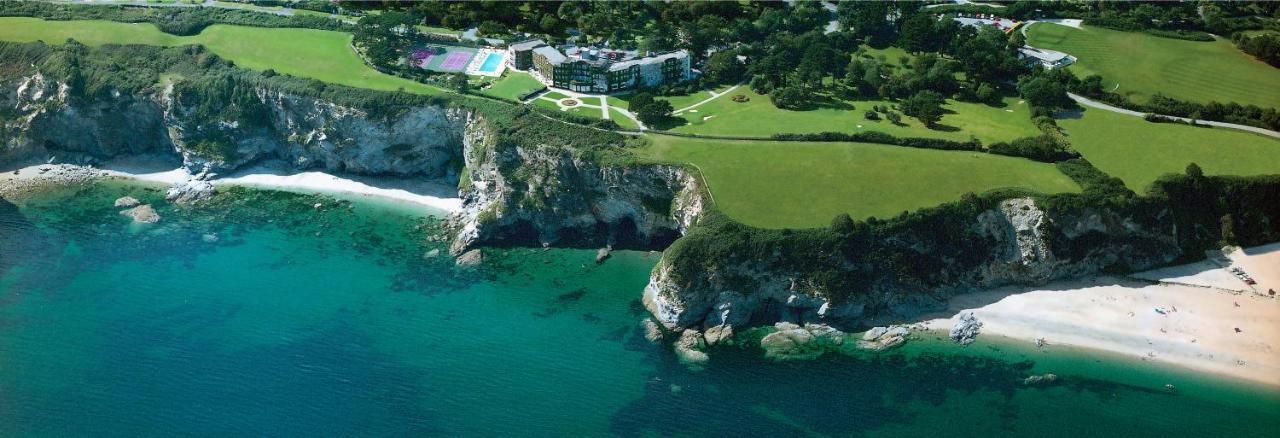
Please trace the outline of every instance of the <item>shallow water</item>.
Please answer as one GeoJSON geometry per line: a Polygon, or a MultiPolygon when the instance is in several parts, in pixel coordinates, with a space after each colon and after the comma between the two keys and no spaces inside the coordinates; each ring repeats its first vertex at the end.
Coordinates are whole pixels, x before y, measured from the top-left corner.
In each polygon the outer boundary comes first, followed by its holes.
{"type": "Polygon", "coordinates": [[[826,356],[810,363],[773,363],[751,349],[716,350],[709,368],[694,373],[676,361],[668,348],[645,342],[636,323],[646,314],[637,300],[658,254],[621,251],[603,265],[594,264],[594,250],[487,249],[484,265],[473,271],[456,270],[449,258],[424,256],[443,245],[424,238],[437,222],[425,212],[385,202],[243,190],[197,208],[168,206],[159,190],[115,181],[0,202],[0,436],[305,435],[313,436],[454,435],[755,435],[918,436],[922,434],[1076,436],[1270,436],[1280,428],[1280,392],[1126,358],[1056,349],[1038,351],[1021,344],[985,338],[964,350],[927,335],[888,355],[826,356]],[[124,193],[155,204],[163,219],[155,225],[132,225],[110,203],[124,193]],[[1044,388],[1023,387],[1021,378],[1046,371],[1061,375],[1061,384],[1044,388]],[[1165,383],[1177,384],[1176,395],[1162,389],[1165,383]]]}

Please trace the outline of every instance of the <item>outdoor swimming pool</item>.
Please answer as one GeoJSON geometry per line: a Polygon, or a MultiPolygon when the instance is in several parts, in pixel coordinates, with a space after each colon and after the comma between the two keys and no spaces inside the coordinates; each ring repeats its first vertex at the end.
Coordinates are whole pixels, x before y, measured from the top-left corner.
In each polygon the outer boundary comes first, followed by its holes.
{"type": "Polygon", "coordinates": [[[489,53],[481,66],[478,70],[479,73],[493,73],[501,66],[503,55],[496,53],[489,53]]]}

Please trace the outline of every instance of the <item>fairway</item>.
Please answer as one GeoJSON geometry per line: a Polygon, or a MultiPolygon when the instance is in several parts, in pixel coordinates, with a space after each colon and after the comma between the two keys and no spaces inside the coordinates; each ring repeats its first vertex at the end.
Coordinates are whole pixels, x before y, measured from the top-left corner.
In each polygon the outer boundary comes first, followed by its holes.
{"type": "Polygon", "coordinates": [[[765,137],[781,133],[813,133],[829,131],[851,133],[863,131],[877,131],[900,137],[921,137],[965,141],[974,135],[985,144],[1040,134],[1031,121],[1027,106],[1014,98],[1005,99],[1003,108],[974,103],[950,101],[944,106],[948,111],[939,124],[939,129],[928,129],[916,119],[903,116],[901,125],[895,125],[886,120],[867,120],[863,114],[877,105],[894,106],[893,101],[858,101],[842,102],[843,108],[831,107],[797,111],[776,108],[766,95],[757,94],[745,86],[680,115],[690,123],[673,129],[677,132],[710,135],[729,135],[765,137]],[[748,102],[736,102],[731,99],[734,95],[745,95],[748,102]]]}
{"type": "Polygon", "coordinates": [[[1213,42],[1199,42],[1164,38],[1136,32],[1124,32],[1089,26],[1078,29],[1050,23],[1035,23],[1027,31],[1029,45],[1067,52],[1078,58],[1078,63],[1069,68],[1081,78],[1091,74],[1103,76],[1105,88],[1143,102],[1157,92],[1170,97],[1204,103],[1211,101],[1253,104],[1264,107],[1280,107],[1280,71],[1239,51],[1227,40],[1221,38],[1213,42]]]}
{"type": "Polygon", "coordinates": [[[750,225],[775,228],[788,227],[797,228],[827,226],[838,213],[848,213],[855,218],[890,217],[907,210],[914,210],[956,200],[968,192],[979,193],[998,188],[1017,187],[1048,193],[1079,191],[1079,187],[1050,164],[973,152],[943,151],[871,144],[709,140],[649,135],[652,145],[638,152],[641,157],[664,162],[690,163],[703,172],[718,208],[734,219],[750,225]]]}
{"type": "Polygon", "coordinates": [[[270,68],[280,73],[354,87],[388,91],[404,90],[421,94],[440,94],[443,90],[410,80],[384,74],[366,66],[350,47],[352,35],[341,32],[294,28],[266,28],[213,24],[197,35],[184,37],[163,33],[150,23],[135,24],[96,20],[86,21],[50,21],[20,17],[0,17],[0,40],[21,42],[42,41],[58,45],[70,37],[87,45],[120,44],[140,44],[166,46],[201,44],[213,52],[239,66],[261,71],[270,68]]]}
{"type": "Polygon", "coordinates": [[[1096,109],[1088,109],[1080,119],[1059,119],[1058,123],[1065,129],[1073,146],[1099,169],[1123,180],[1128,187],[1139,193],[1145,193],[1150,184],[1163,174],[1184,172],[1187,165],[1193,162],[1198,164],[1207,175],[1241,175],[1280,174],[1280,141],[1255,134],[1222,128],[1204,128],[1175,124],[1147,122],[1139,118],[1096,109]]]}

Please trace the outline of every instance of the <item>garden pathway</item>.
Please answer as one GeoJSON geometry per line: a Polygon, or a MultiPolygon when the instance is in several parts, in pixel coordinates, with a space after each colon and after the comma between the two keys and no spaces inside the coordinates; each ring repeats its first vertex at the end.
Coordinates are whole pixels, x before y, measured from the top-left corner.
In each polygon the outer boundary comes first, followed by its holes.
{"type": "Polygon", "coordinates": [[[729,93],[741,86],[743,84],[739,83],[729,88],[722,92],[718,93],[709,90],[708,92],[712,96],[708,98],[686,107],[674,110],[672,114],[676,115],[695,108],[716,99],[729,93]]]}

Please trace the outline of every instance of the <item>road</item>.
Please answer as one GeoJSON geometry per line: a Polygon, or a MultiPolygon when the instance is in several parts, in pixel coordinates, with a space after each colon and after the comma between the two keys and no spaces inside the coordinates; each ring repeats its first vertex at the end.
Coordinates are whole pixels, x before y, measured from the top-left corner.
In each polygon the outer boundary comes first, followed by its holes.
{"type": "MultiPolygon", "coordinates": [[[[1212,126],[1247,131],[1264,135],[1271,137],[1280,139],[1280,132],[1274,131],[1252,126],[1187,118],[1158,114],[1154,114],[1158,116],[1185,122],[1190,122],[1195,121],[1195,123],[1212,126]]],[[[1140,112],[1117,107],[1101,102],[1095,101],[1079,95],[1068,93],[1069,97],[1081,105],[1127,115],[1138,117],[1145,117],[1148,113],[1140,112]]]]}

